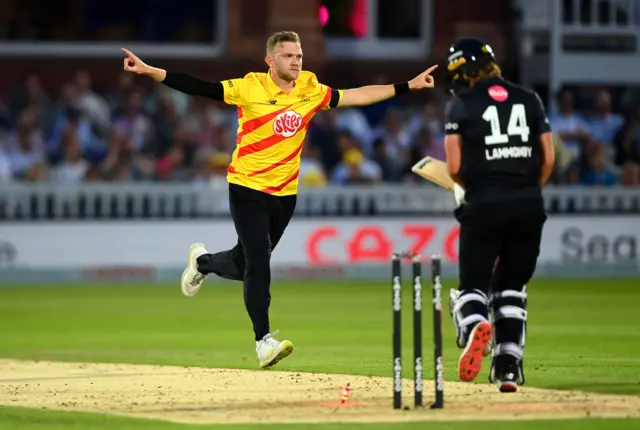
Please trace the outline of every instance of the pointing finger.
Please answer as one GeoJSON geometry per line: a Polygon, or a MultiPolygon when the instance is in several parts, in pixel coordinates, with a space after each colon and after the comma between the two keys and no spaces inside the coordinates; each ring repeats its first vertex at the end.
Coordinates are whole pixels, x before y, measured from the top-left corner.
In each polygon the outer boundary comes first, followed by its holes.
{"type": "Polygon", "coordinates": [[[439,67],[438,66],[437,64],[432,66],[428,69],[427,69],[425,73],[428,74],[429,74],[434,70],[439,67]]]}
{"type": "Polygon", "coordinates": [[[132,52],[125,48],[121,48],[122,51],[126,54],[131,57],[135,57],[135,56],[132,52]]]}

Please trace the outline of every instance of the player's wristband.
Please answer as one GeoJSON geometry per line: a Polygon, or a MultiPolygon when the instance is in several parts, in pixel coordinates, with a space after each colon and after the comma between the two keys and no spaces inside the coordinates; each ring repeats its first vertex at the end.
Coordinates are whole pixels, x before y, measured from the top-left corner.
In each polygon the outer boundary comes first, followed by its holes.
{"type": "Polygon", "coordinates": [[[395,92],[396,95],[400,95],[406,93],[410,91],[408,82],[403,82],[401,83],[395,83],[393,84],[395,92]]]}

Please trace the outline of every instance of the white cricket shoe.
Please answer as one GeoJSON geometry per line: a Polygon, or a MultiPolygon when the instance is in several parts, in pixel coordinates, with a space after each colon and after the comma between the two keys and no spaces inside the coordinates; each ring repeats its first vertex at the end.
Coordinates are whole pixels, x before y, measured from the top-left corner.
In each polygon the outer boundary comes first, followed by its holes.
{"type": "Polygon", "coordinates": [[[193,243],[190,247],[188,255],[188,261],[187,266],[183,272],[181,279],[181,289],[183,294],[188,297],[192,297],[198,292],[206,277],[206,276],[198,271],[197,258],[202,255],[208,253],[203,243],[193,243]]]}
{"type": "Polygon", "coordinates": [[[276,340],[273,336],[279,332],[275,331],[264,336],[262,340],[256,342],[256,350],[259,362],[261,368],[266,368],[274,365],[291,354],[293,350],[293,346],[292,342],[288,340],[280,341],[276,340]]]}

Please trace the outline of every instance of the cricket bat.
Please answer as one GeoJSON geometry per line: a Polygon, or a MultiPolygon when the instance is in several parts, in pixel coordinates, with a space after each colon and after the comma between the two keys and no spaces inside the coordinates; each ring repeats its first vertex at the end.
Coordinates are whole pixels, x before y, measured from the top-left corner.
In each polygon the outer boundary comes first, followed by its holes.
{"type": "Polygon", "coordinates": [[[453,191],[454,189],[454,182],[448,174],[446,163],[433,157],[427,156],[418,162],[411,168],[412,172],[448,190],[453,191]]]}

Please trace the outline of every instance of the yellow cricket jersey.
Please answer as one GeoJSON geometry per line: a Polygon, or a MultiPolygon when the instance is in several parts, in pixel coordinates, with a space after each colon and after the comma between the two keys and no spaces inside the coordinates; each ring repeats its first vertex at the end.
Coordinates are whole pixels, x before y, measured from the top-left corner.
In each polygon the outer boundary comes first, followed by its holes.
{"type": "Polygon", "coordinates": [[[268,73],[249,73],[245,77],[223,81],[225,103],[238,106],[238,115],[239,123],[236,146],[228,170],[227,178],[229,182],[274,195],[281,196],[297,194],[302,148],[309,122],[320,109],[328,110],[332,94],[331,88],[318,82],[316,74],[302,70],[293,89],[288,95],[278,87],[268,73]]]}

